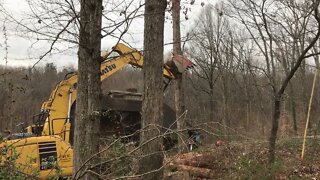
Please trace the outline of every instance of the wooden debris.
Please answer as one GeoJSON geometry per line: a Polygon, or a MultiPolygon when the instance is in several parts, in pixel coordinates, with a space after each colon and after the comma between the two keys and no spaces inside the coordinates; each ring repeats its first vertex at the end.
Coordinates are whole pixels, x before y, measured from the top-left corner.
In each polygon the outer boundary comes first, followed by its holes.
{"type": "Polygon", "coordinates": [[[191,176],[189,177],[204,179],[214,179],[214,170],[210,169],[210,162],[207,161],[206,156],[205,154],[196,153],[194,152],[189,152],[191,153],[186,153],[172,158],[167,160],[168,164],[168,166],[172,169],[176,169],[177,171],[175,172],[186,172],[191,176]]]}

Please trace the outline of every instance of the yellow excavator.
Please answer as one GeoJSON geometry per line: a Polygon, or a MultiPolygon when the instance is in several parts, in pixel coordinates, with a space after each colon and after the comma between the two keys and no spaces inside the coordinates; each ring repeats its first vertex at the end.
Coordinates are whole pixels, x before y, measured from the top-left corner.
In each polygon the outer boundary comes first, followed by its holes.
{"type": "MultiPolygon", "coordinates": [[[[64,177],[72,176],[73,160],[73,150],[70,141],[70,130],[72,125],[70,119],[71,109],[76,100],[77,94],[77,74],[73,73],[60,82],[51,93],[49,100],[44,102],[41,108],[41,112],[38,116],[34,124],[26,128],[27,133],[16,133],[9,136],[4,142],[0,144],[0,153],[5,154],[6,157],[17,155],[16,164],[25,174],[30,175],[36,173],[39,179],[46,179],[50,177],[55,177],[57,173],[56,170],[59,169],[59,176],[64,177]]],[[[144,60],[141,52],[120,43],[113,47],[111,52],[106,51],[102,56],[103,61],[101,64],[101,81],[107,78],[127,65],[130,64],[136,67],[142,68],[144,60]],[[109,57],[112,51],[119,54],[115,57],[109,57]]],[[[176,73],[181,73],[181,71],[189,68],[193,65],[187,58],[181,61],[181,57],[177,57],[165,64],[163,70],[163,76],[170,80],[175,78],[176,73]]],[[[2,160],[0,158],[0,165],[2,160]]]]}

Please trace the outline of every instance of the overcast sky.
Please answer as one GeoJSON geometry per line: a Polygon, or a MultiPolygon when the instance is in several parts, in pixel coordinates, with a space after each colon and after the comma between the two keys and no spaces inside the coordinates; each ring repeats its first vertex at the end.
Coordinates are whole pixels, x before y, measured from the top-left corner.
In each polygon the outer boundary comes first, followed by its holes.
{"type": "MultiPolygon", "coordinates": [[[[49,48],[50,44],[45,42],[42,42],[34,44],[34,40],[30,40],[25,38],[20,37],[15,25],[6,21],[6,27],[8,50],[8,66],[32,66],[37,61],[39,56],[49,48]]],[[[188,12],[188,19],[186,22],[184,15],[181,13],[181,18],[182,22],[181,25],[182,37],[185,36],[188,31],[194,27],[194,21],[196,20],[203,9],[201,5],[202,2],[206,4],[212,3],[216,0],[196,0],[192,6],[188,3],[192,0],[182,0],[184,6],[191,8],[191,12],[188,12]]],[[[139,50],[141,50],[143,46],[143,18],[136,18],[132,23],[127,34],[122,38],[133,47],[139,50]]],[[[60,69],[70,66],[77,67],[76,47],[73,50],[60,54],[51,55],[44,58],[39,65],[52,62],[60,69]]],[[[3,4],[6,10],[14,17],[18,19],[24,18],[25,14],[30,13],[29,7],[25,0],[0,0],[3,4]]],[[[6,63],[5,58],[6,51],[5,50],[5,39],[3,25],[4,18],[1,14],[0,21],[1,32],[0,37],[0,64],[3,65],[6,63]]],[[[172,42],[172,25],[169,19],[165,24],[165,43],[169,43],[172,42]]],[[[102,39],[102,50],[109,50],[118,40],[114,38],[109,37],[102,39]]],[[[170,52],[173,46],[168,44],[165,48],[165,54],[170,52]]],[[[166,16],[169,16],[168,12],[166,16]]]]}

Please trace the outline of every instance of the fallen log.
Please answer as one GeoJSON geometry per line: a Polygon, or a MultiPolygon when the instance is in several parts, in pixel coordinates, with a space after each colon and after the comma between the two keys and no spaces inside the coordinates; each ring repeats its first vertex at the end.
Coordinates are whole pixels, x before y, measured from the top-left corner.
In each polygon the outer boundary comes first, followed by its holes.
{"type": "Polygon", "coordinates": [[[193,166],[198,167],[211,169],[209,168],[212,167],[212,163],[213,163],[212,159],[212,155],[202,154],[189,153],[178,156],[177,156],[166,161],[168,162],[176,164],[186,165],[189,166],[193,166]]]}
{"type": "Polygon", "coordinates": [[[177,171],[175,172],[171,172],[167,174],[164,178],[164,180],[176,180],[178,179],[181,180],[179,179],[184,180],[192,180],[192,179],[189,174],[188,172],[184,171],[177,171]]]}
{"type": "Polygon", "coordinates": [[[210,169],[209,167],[213,166],[211,165],[213,164],[209,162],[204,160],[200,160],[184,159],[177,159],[171,162],[174,164],[179,165],[193,166],[195,167],[206,168],[210,169]]]}
{"type": "Polygon", "coordinates": [[[197,177],[200,178],[213,179],[214,177],[214,173],[212,169],[203,168],[191,166],[170,163],[169,166],[175,167],[178,171],[184,171],[189,172],[191,176],[197,177]]]}

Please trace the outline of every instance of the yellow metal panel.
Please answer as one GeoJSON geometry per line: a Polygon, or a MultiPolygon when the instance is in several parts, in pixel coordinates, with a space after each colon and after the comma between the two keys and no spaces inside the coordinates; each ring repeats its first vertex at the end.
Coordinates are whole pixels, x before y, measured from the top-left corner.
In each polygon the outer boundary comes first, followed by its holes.
{"type": "MultiPolygon", "coordinates": [[[[16,161],[18,167],[28,174],[38,174],[38,178],[45,179],[57,176],[57,173],[55,168],[44,170],[40,170],[40,156],[39,151],[46,148],[39,148],[39,143],[45,143],[49,145],[55,145],[57,154],[57,165],[61,170],[61,174],[58,175],[67,176],[72,176],[73,156],[73,151],[68,143],[64,141],[58,136],[41,136],[39,137],[31,137],[23,139],[8,141],[4,143],[0,144],[0,148],[5,146],[9,147],[10,145],[12,150],[7,153],[8,156],[12,156],[14,151],[20,156],[16,161]]],[[[53,151],[47,151],[43,153],[49,153],[53,151]]]]}

